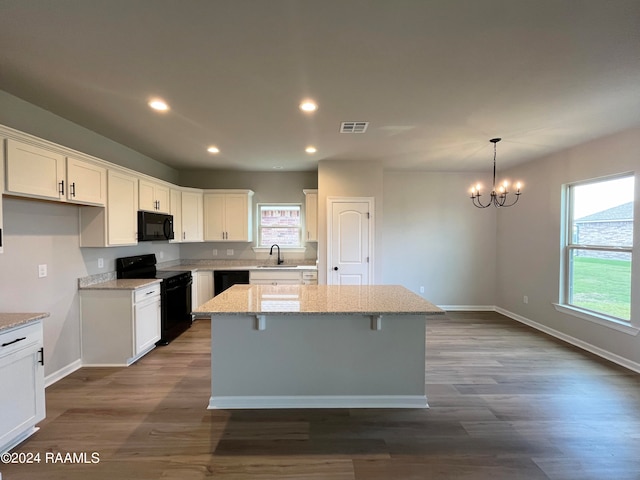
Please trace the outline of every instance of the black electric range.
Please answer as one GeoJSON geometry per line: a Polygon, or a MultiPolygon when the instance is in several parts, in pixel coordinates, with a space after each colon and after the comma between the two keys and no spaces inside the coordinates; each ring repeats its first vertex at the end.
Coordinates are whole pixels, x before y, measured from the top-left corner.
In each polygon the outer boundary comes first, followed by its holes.
{"type": "Polygon", "coordinates": [[[161,288],[161,338],[155,345],[166,345],[190,327],[193,320],[192,313],[192,276],[190,271],[179,271],[157,270],[156,254],[145,254],[128,257],[116,258],[116,270],[117,278],[127,279],[138,278],[144,279],[151,278],[162,279],[161,288]]]}

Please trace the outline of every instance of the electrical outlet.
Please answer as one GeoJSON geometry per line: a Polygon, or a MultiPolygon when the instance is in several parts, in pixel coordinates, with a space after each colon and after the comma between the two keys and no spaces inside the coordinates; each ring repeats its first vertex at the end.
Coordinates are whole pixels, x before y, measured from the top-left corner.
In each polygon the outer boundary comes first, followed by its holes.
{"type": "Polygon", "coordinates": [[[425,291],[424,286],[420,286],[419,290],[421,292],[419,293],[424,293],[425,291]]]}
{"type": "Polygon", "coordinates": [[[104,268],[104,260],[103,258],[99,258],[98,261],[98,268],[104,268]]]}
{"type": "Polygon", "coordinates": [[[164,253],[165,252],[161,251],[159,253],[159,258],[162,259],[164,258],[164,253]]]}
{"type": "Polygon", "coordinates": [[[212,254],[213,256],[217,256],[218,254],[218,250],[216,249],[212,249],[212,254]]]}
{"type": "Polygon", "coordinates": [[[227,249],[227,256],[233,256],[234,254],[234,250],[232,249],[227,249]]]}
{"type": "Polygon", "coordinates": [[[527,295],[523,296],[523,302],[524,304],[528,304],[528,302],[529,300],[527,295]]]}
{"type": "Polygon", "coordinates": [[[47,277],[47,264],[42,264],[38,265],[38,277],[41,278],[47,277]]]}

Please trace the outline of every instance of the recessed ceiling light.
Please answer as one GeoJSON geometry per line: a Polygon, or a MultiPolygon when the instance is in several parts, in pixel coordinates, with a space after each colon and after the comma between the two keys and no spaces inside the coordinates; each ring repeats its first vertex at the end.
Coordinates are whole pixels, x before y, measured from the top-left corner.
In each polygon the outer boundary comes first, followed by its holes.
{"type": "Polygon", "coordinates": [[[164,112],[169,110],[169,108],[168,104],[164,101],[156,98],[149,101],[148,105],[153,109],[155,110],[164,112]]]}
{"type": "Polygon", "coordinates": [[[317,110],[318,108],[317,104],[312,100],[308,99],[302,102],[299,106],[300,110],[304,111],[305,112],[313,112],[317,110]]]}
{"type": "Polygon", "coordinates": [[[220,152],[219,148],[215,146],[211,146],[207,148],[207,150],[209,153],[216,154],[220,152]]]}
{"type": "Polygon", "coordinates": [[[316,147],[312,146],[307,146],[305,150],[306,153],[311,154],[316,153],[317,151],[316,147]]]}

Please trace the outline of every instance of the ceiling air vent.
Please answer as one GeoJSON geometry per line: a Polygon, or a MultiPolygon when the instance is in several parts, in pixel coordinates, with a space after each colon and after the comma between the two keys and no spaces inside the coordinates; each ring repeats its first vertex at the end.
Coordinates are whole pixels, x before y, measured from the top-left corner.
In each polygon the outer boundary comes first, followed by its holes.
{"type": "Polygon", "coordinates": [[[354,134],[357,133],[365,133],[370,122],[342,122],[340,128],[340,133],[354,134]]]}

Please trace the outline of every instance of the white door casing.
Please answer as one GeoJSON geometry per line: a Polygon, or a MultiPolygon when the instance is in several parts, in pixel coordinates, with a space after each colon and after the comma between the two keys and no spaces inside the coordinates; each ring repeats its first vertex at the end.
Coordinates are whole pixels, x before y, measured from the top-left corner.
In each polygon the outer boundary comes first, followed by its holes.
{"type": "Polygon", "coordinates": [[[328,222],[327,229],[328,233],[327,250],[327,284],[340,285],[366,285],[371,283],[373,279],[373,249],[374,227],[373,219],[374,199],[370,197],[328,197],[327,202],[328,222]]]}

